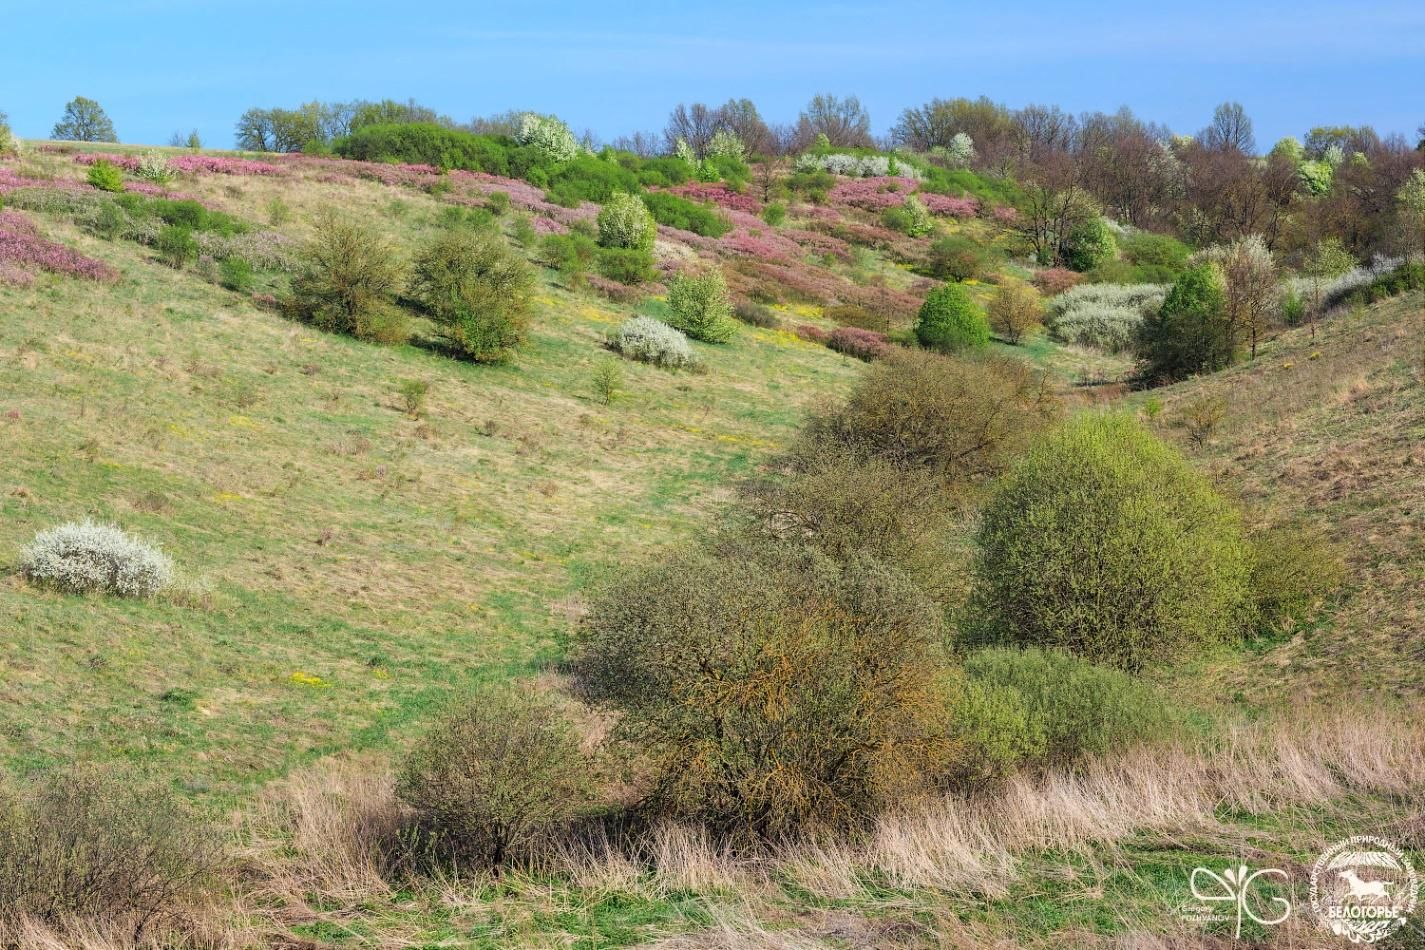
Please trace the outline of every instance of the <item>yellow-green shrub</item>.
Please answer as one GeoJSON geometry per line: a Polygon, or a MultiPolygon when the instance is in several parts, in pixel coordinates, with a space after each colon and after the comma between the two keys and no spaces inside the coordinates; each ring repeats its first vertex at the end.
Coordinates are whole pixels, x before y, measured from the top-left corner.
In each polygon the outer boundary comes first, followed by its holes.
{"type": "Polygon", "coordinates": [[[1092,660],[1132,669],[1242,634],[1251,613],[1250,558],[1236,514],[1179,454],[1127,416],[1089,413],[1038,440],[1004,479],[983,514],[970,635],[978,642],[1059,648],[1092,660]]]}

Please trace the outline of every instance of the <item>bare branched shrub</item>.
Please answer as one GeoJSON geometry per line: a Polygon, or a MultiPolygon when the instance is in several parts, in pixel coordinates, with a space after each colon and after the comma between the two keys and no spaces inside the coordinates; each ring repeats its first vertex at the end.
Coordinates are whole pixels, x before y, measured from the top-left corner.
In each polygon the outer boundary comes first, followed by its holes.
{"type": "Polygon", "coordinates": [[[573,818],[588,801],[591,767],[569,722],[557,706],[538,694],[495,688],[481,690],[447,712],[408,755],[398,775],[397,795],[427,821],[439,847],[497,869],[573,818]]]}
{"type": "Polygon", "coordinates": [[[205,828],[169,794],[132,776],[87,768],[51,775],[25,787],[0,787],[0,930],[42,925],[60,928],[95,926],[121,929],[137,941],[146,931],[181,915],[190,901],[201,898],[206,881],[218,863],[215,833],[205,828]]]}
{"type": "Polygon", "coordinates": [[[620,710],[619,733],[648,751],[662,768],[650,805],[668,817],[706,822],[718,834],[777,837],[793,832],[852,826],[880,809],[923,792],[947,767],[958,749],[949,735],[940,680],[946,671],[946,633],[938,610],[897,571],[864,559],[841,565],[812,552],[755,538],[726,538],[716,550],[687,552],[630,576],[597,601],[581,628],[573,667],[585,693],[620,710]]]}

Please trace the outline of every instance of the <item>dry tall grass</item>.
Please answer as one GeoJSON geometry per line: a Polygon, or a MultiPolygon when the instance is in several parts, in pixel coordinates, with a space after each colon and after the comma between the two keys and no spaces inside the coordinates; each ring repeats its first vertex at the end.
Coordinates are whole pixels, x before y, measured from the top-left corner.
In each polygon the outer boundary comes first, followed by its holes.
{"type": "MultiPolygon", "coordinates": [[[[757,921],[777,912],[768,898],[783,880],[828,900],[860,901],[874,879],[969,900],[1000,898],[1010,894],[1029,852],[1070,851],[1087,855],[1135,833],[1213,834],[1221,809],[1252,812],[1329,808],[1361,796],[1385,797],[1408,807],[1425,805],[1425,721],[1403,709],[1298,714],[1272,723],[1237,726],[1198,747],[1145,747],[1068,771],[1014,778],[992,795],[952,795],[878,819],[869,833],[856,840],[798,842],[750,853],[732,853],[700,829],[670,825],[628,834],[581,830],[556,842],[527,871],[533,887],[541,875],[559,874],[579,888],[657,896],[684,889],[728,898],[708,903],[715,924],[707,933],[675,941],[667,946],[814,946],[805,935],[769,932],[757,921]]],[[[401,816],[389,783],[367,763],[334,763],[274,788],[258,825],[267,830],[251,855],[263,878],[262,897],[305,907],[312,895],[349,904],[389,895],[400,866],[393,858],[401,816]]],[[[451,901],[479,889],[479,880],[447,883],[451,901]]],[[[946,920],[944,938],[954,945],[955,922],[946,920]]],[[[1165,935],[1166,945],[1193,934],[1165,935]]]]}

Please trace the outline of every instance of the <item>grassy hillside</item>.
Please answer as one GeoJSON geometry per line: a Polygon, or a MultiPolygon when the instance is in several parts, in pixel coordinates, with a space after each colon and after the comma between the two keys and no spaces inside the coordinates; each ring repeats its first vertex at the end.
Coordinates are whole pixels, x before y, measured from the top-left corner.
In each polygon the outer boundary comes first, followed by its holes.
{"type": "Polygon", "coordinates": [[[1256,527],[1285,523],[1315,525],[1341,546],[1350,567],[1348,584],[1334,608],[1316,625],[1256,644],[1254,650],[1211,659],[1184,675],[1192,693],[1260,705],[1318,699],[1331,703],[1351,697],[1418,698],[1425,689],[1425,615],[1425,546],[1422,542],[1421,501],[1425,496],[1425,319],[1419,293],[1339,314],[1315,327],[1292,329],[1262,351],[1258,361],[1132,399],[1140,407],[1151,398],[1162,401],[1162,427],[1187,443],[1180,421],[1190,406],[1208,399],[1221,406],[1222,420],[1200,448],[1187,448],[1210,469],[1224,489],[1240,497],[1256,527]]]}
{"type": "MultiPolygon", "coordinates": [[[[1187,923],[1179,912],[1188,868],[1229,859],[1292,869],[1296,885],[1324,845],[1352,833],[1394,834],[1422,861],[1417,792],[1425,740],[1407,711],[1425,688],[1421,626],[1425,587],[1420,501],[1425,495],[1425,327],[1419,293],[1283,333],[1248,364],[1153,392],[1124,395],[1116,382],[1132,367],[1128,357],[1061,345],[1042,335],[997,349],[1045,368],[1059,391],[1136,411],[1237,498],[1251,529],[1293,522],[1319,526],[1347,552],[1348,585],[1311,626],[1223,649],[1151,675],[1215,725],[1205,741],[1138,749],[1068,770],[1019,773],[989,796],[958,791],[922,810],[878,816],[861,839],[804,842],[743,854],[683,825],[575,834],[531,868],[402,882],[361,849],[401,820],[390,761],[444,702],[476,683],[546,675],[592,588],[615,573],[710,530],[738,485],[788,444],[809,407],[847,393],[865,366],[792,331],[833,326],[814,293],[914,302],[926,286],[906,259],[922,252],[851,206],[820,210],[838,228],[870,232],[874,250],[811,228],[816,216],[795,207],[786,230],[765,234],[746,212],[721,244],[664,228],[658,246],[663,262],[722,261],[740,292],[801,280],[808,286],[775,306],[779,329],[742,328],[730,346],[696,345],[703,369],[675,373],[620,359],[624,392],[607,404],[594,387],[606,334],[634,313],[660,310],[657,298],[619,304],[540,270],[531,339],[509,366],[455,362],[418,334],[413,345],[381,346],[320,332],[220,286],[200,267],[166,268],[144,244],[100,239],[59,213],[27,212],[45,236],[115,269],[112,284],[41,274],[29,285],[0,284],[0,631],[0,771],[16,776],[75,761],[138,764],[212,814],[233,815],[238,868],[212,916],[228,945],[309,947],[470,946],[862,947],[1231,945],[1229,925],[1187,923]],[[38,530],[90,516],[162,543],[180,568],[182,582],[153,601],[69,596],[28,586],[15,571],[20,549],[38,530]],[[1222,421],[1195,441],[1184,427],[1192,407],[1220,404],[1222,421]],[[1365,716],[1346,707],[1363,696],[1380,708],[1365,716]],[[406,401],[412,380],[429,387],[423,400],[406,401]]],[[[408,167],[298,159],[279,175],[184,174],[172,188],[294,242],[311,236],[320,210],[336,206],[389,235],[402,255],[495,189],[554,229],[593,209],[553,206],[517,183],[466,176],[447,191],[408,167]]],[[[69,154],[31,150],[5,168],[33,187],[78,191],[85,171],[69,154]]],[[[1321,933],[1307,920],[1273,932],[1248,924],[1247,939],[1289,947],[1320,943],[1321,933]]],[[[937,220],[937,232],[996,242],[984,220],[937,220]]],[[[958,518],[944,573],[970,548],[969,517],[958,518]]],[[[256,290],[280,291],[286,278],[266,272],[256,290]]],[[[590,736],[608,725],[574,710],[590,736]]],[[[994,286],[967,282],[982,303],[994,286]]]]}
{"type": "MultiPolygon", "coordinates": [[[[626,394],[607,407],[597,400],[591,377],[605,337],[629,312],[542,280],[531,344],[510,367],[470,366],[417,347],[381,348],[293,324],[186,272],[162,267],[139,245],[98,240],[52,220],[47,234],[120,270],[117,286],[47,276],[28,289],[0,286],[0,417],[6,453],[0,549],[9,566],[37,529],[86,516],[115,521],[164,545],[187,577],[183,594],[153,602],[74,598],[30,589],[11,574],[0,588],[5,696],[0,701],[0,753],[10,768],[24,769],[81,757],[138,759],[193,790],[238,791],[282,773],[293,764],[343,747],[376,745],[464,683],[534,669],[577,608],[577,592],[609,568],[679,541],[713,518],[729,484],[782,446],[808,404],[843,390],[862,364],[784,333],[746,328],[733,348],[698,347],[708,371],[682,375],[624,362],[626,394]],[[400,383],[416,378],[431,385],[420,419],[404,411],[400,383]]],[[[337,203],[408,242],[436,226],[437,202],[375,185],[306,183],[280,189],[300,236],[317,206],[337,203]]],[[[184,185],[229,210],[256,216],[279,185],[199,181],[184,185]]]]}

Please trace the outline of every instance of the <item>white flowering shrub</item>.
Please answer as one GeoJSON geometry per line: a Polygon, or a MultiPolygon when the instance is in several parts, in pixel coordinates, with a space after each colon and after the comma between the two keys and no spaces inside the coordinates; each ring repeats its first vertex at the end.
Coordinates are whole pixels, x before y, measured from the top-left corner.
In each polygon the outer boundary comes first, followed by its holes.
{"type": "Polygon", "coordinates": [[[697,361],[687,337],[680,331],[658,320],[645,316],[637,316],[625,322],[607,339],[610,348],[629,358],[668,368],[679,368],[691,366],[697,361]]]}
{"type": "Polygon", "coordinates": [[[937,146],[931,149],[932,153],[943,161],[947,167],[955,169],[967,168],[973,161],[976,154],[972,139],[968,134],[961,132],[953,136],[948,146],[937,146]]]}
{"type": "Polygon", "coordinates": [[[654,246],[656,235],[656,223],[644,202],[639,197],[621,192],[614,192],[599,211],[596,222],[601,246],[609,248],[631,248],[648,250],[654,246]]]}
{"type": "Polygon", "coordinates": [[[733,132],[729,130],[718,130],[712,137],[706,148],[705,158],[733,158],[739,161],[745,160],[745,147],[740,138],[733,132]]]}
{"type": "Polygon", "coordinates": [[[699,159],[692,147],[684,138],[679,137],[675,145],[674,154],[679,158],[688,164],[697,166],[699,159]]]}
{"type": "Polygon", "coordinates": [[[146,151],[139,158],[135,174],[139,179],[156,184],[165,184],[171,181],[175,176],[167,160],[161,153],[154,151],[146,151]]]}
{"type": "Polygon", "coordinates": [[[1044,323],[1053,337],[1062,342],[1089,346],[1112,352],[1120,352],[1130,346],[1145,315],[1163,303],[1168,287],[1155,284],[1124,285],[1118,284],[1083,284],[1075,287],[1051,299],[1044,323]]]}
{"type": "Polygon", "coordinates": [[[1406,258],[1376,255],[1369,264],[1356,267],[1339,276],[1319,278],[1310,276],[1289,278],[1284,282],[1287,293],[1295,296],[1304,302],[1316,312],[1323,312],[1341,304],[1350,293],[1397,269],[1406,262],[1406,258]]]}
{"type": "Polygon", "coordinates": [[[149,597],[170,584],[173,577],[172,561],[157,548],[132,537],[116,527],[87,520],[81,523],[70,523],[39,533],[21,553],[21,571],[30,582],[73,593],[100,592],[120,596],[149,597]]]}
{"type": "Polygon", "coordinates": [[[909,236],[918,237],[931,233],[934,229],[934,221],[929,210],[920,198],[915,195],[908,195],[905,200],[902,208],[906,215],[906,232],[909,236]]]}
{"type": "Polygon", "coordinates": [[[795,171],[813,171],[822,170],[844,177],[902,177],[918,180],[922,177],[918,169],[895,156],[875,155],[857,155],[841,153],[819,154],[808,153],[799,156],[795,164],[795,171]]]}
{"type": "Polygon", "coordinates": [[[531,113],[523,114],[515,137],[519,144],[536,148],[551,160],[563,162],[577,157],[580,151],[579,142],[565,123],[556,116],[531,113]]]}

